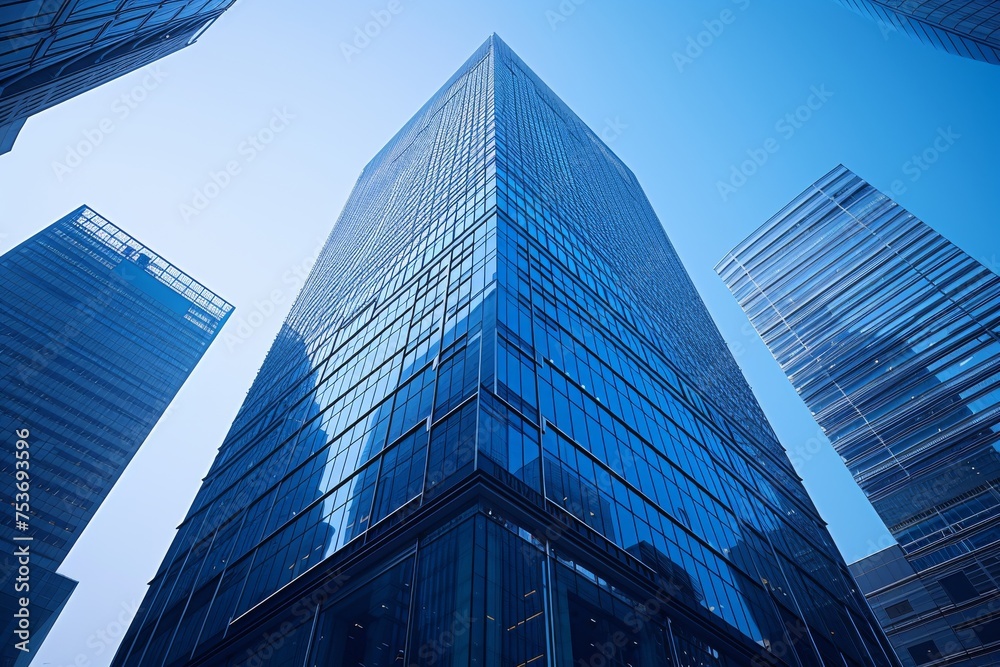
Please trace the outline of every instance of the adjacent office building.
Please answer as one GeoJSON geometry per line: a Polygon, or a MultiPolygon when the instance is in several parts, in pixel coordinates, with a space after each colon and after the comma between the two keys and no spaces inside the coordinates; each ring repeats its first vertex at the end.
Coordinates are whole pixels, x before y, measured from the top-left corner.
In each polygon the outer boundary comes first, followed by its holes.
{"type": "Polygon", "coordinates": [[[904,3],[897,0],[838,0],[839,3],[877,22],[888,37],[892,32],[899,31],[930,45],[953,54],[994,64],[1000,64],[1000,7],[998,3],[985,0],[908,0],[904,3]]]}
{"type": "Polygon", "coordinates": [[[81,0],[0,0],[0,154],[8,152],[28,117],[191,45],[236,0],[171,0],[164,2],[100,2],[81,0]]]}
{"type": "Polygon", "coordinates": [[[634,175],[502,41],[492,36],[365,168],[258,375],[113,662],[117,666],[440,665],[707,667],[758,665],[890,666],[898,664],[666,236],[634,175]]]}
{"type": "Polygon", "coordinates": [[[851,566],[904,665],[986,666],[1000,663],[1000,278],[842,165],[819,180],[737,247],[716,268],[899,544],[851,566]]]}
{"type": "Polygon", "coordinates": [[[0,664],[21,666],[30,661],[76,584],[56,571],[84,528],[222,326],[232,309],[228,303],[91,209],[83,206],[0,257],[0,430],[3,434],[5,458],[0,462],[0,481],[7,514],[0,523],[4,555],[0,561],[0,664]],[[15,521],[15,485],[18,472],[28,473],[30,511],[25,526],[15,521]],[[30,654],[16,650],[14,630],[23,607],[30,616],[30,654]],[[30,552],[29,590],[16,586],[19,564],[13,551],[26,544],[30,552]],[[28,467],[15,455],[18,438],[28,443],[28,467]]]}

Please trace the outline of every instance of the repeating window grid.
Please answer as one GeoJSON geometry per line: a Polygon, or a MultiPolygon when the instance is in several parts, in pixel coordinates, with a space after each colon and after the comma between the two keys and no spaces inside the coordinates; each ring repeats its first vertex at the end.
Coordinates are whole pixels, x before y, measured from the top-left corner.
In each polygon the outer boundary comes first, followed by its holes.
{"type": "MultiPolygon", "coordinates": [[[[486,254],[484,250],[491,237],[485,233],[478,237],[472,233],[469,241],[457,248],[464,253],[468,253],[470,262],[463,267],[464,257],[458,256],[457,288],[451,296],[458,304],[459,312],[470,307],[474,296],[471,292],[473,285],[479,292],[483,292],[484,284],[483,274],[486,268],[486,254]]],[[[238,608],[243,609],[249,606],[258,592],[273,586],[280,586],[286,576],[283,567],[276,570],[273,564],[290,556],[282,555],[295,553],[297,548],[290,547],[276,552],[262,552],[252,557],[252,565],[249,570],[248,584],[238,608]]],[[[351,356],[361,354],[345,346],[340,353],[343,359],[342,363],[344,371],[340,373],[333,371],[329,377],[336,377],[339,384],[336,388],[332,383],[319,400],[323,402],[335,402],[331,397],[337,394],[345,385],[349,385],[355,380],[360,380],[360,384],[354,388],[354,393],[370,403],[373,393],[371,386],[378,376],[371,373],[369,368],[358,362],[366,357],[351,356]]],[[[272,527],[281,523],[294,506],[302,504],[301,492],[294,492],[289,488],[288,492],[278,492],[277,497],[282,499],[280,506],[276,505],[270,514],[270,523],[272,527]]],[[[431,305],[430,311],[417,328],[424,330],[426,324],[432,337],[441,318],[440,303],[443,296],[436,284],[428,283],[429,299],[431,305]],[[434,297],[435,291],[441,295],[434,297]]],[[[475,200],[476,204],[471,208],[455,209],[454,214],[456,218],[463,216],[467,226],[472,220],[472,216],[481,216],[485,211],[485,179],[480,177],[480,188],[475,200]]],[[[357,419],[359,409],[347,410],[343,415],[331,420],[332,410],[322,422],[322,429],[331,432],[336,432],[344,423],[357,419]]],[[[306,389],[309,383],[296,383],[295,388],[289,389],[283,402],[274,405],[267,413],[277,415],[288,410],[289,398],[306,389]]],[[[372,341],[372,332],[367,328],[359,327],[349,336],[348,341],[372,341]]],[[[340,470],[345,475],[356,469],[360,462],[348,459],[342,465],[335,463],[327,470],[340,470]]],[[[244,455],[230,459],[226,468],[230,471],[225,480],[234,487],[232,476],[234,471],[242,471],[241,466],[235,465],[244,455]]],[[[285,534],[277,533],[270,538],[265,537],[261,545],[285,542],[289,531],[292,528],[288,527],[284,528],[285,534]]],[[[428,340],[418,332],[417,336],[422,338],[415,342],[418,355],[424,356],[431,351],[427,346],[428,340]]],[[[341,529],[341,535],[345,530],[349,533],[362,530],[357,527],[367,520],[367,516],[357,516],[355,521],[341,529]]],[[[334,509],[343,517],[348,500],[345,500],[334,509]]],[[[303,483],[308,487],[309,473],[299,473],[305,481],[295,488],[303,488],[303,483]]],[[[315,399],[308,396],[304,399],[298,399],[301,405],[315,399]]],[[[397,348],[399,344],[383,344],[383,349],[397,348]]],[[[405,301],[412,303],[414,299],[411,293],[404,297],[405,301]]],[[[267,449],[254,447],[252,451],[262,454],[267,449]]],[[[332,481],[326,480],[321,483],[321,488],[325,488],[332,481]]],[[[294,524],[302,525],[304,522],[300,520],[293,520],[294,524]]],[[[312,461],[321,461],[320,456],[314,456],[312,461]]],[[[392,386],[393,382],[383,383],[384,387],[392,386]]],[[[356,322],[366,321],[368,318],[358,318],[356,322]]],[[[372,464],[371,470],[377,470],[377,464],[372,464]]],[[[325,522],[336,521],[328,516],[325,522]]],[[[254,457],[249,457],[249,461],[252,467],[254,457]]],[[[343,461],[343,457],[333,459],[333,461],[343,461]]],[[[462,234],[462,228],[457,228],[458,235],[462,234]]],[[[400,364],[396,363],[395,368],[398,373],[400,364]]],[[[264,423],[268,419],[261,419],[257,423],[264,423]]],[[[348,481],[339,488],[347,488],[348,481]]],[[[345,397],[341,396],[337,402],[344,401],[345,397]]],[[[270,526],[264,533],[272,532],[270,526]]],[[[372,453],[379,453],[377,446],[372,453]]],[[[305,498],[313,497],[308,492],[305,498]]],[[[464,319],[456,315],[455,320],[464,319]]],[[[356,445],[351,451],[357,451],[356,445]]],[[[348,405],[355,405],[348,400],[348,405]]],[[[442,333],[438,329],[438,337],[442,333]]],[[[316,424],[321,420],[315,419],[316,424]]],[[[290,487],[292,483],[286,482],[290,487]]],[[[404,317],[399,321],[405,321],[404,317]]],[[[203,504],[208,500],[202,500],[203,504]]]]}
{"type": "MultiPolygon", "coordinates": [[[[986,573],[1000,540],[994,519],[1000,510],[995,449],[1000,438],[1000,395],[995,369],[1000,360],[996,328],[1000,279],[848,170],[839,166],[733,251],[718,269],[778,358],[902,547],[902,554],[930,591],[940,591],[935,579],[947,572],[961,572],[976,582],[978,596],[997,596],[999,579],[986,573]],[[831,282],[829,264],[838,267],[848,277],[831,282]],[[814,251],[815,262],[801,259],[814,251]],[[788,343],[793,334],[802,342],[788,343]]],[[[905,651],[930,637],[941,648],[954,645],[956,619],[935,621],[928,616],[889,629],[894,645],[905,651]]],[[[941,593],[938,608],[954,604],[941,593]]]]}
{"type": "MultiPolygon", "coordinates": [[[[501,130],[489,125],[493,94],[482,95],[491,90],[493,68],[471,64],[467,74],[445,86],[442,93],[370,164],[351,197],[358,208],[345,210],[315,271],[294,308],[287,331],[274,347],[224,447],[226,460],[213,469],[213,475],[236,484],[244,461],[250,469],[279,441],[301,437],[303,457],[280,476],[287,480],[287,490],[273,490],[275,512],[262,539],[241,537],[240,545],[258,543],[241,558],[234,555],[220,579],[213,608],[208,614],[201,641],[217,636],[233,614],[241,613],[319,560],[318,552],[327,556],[351,539],[362,538],[366,526],[388,513],[411,492],[395,492],[401,447],[415,445],[410,439],[426,432],[421,424],[406,425],[424,413],[424,390],[411,393],[410,388],[427,386],[425,364],[431,362],[438,406],[428,438],[425,491],[446,481],[430,474],[444,469],[443,462],[471,463],[471,452],[461,445],[475,440],[478,402],[470,399],[479,375],[474,347],[491,345],[483,313],[503,291],[492,288],[491,277],[504,269],[496,263],[496,222],[476,228],[498,198],[491,198],[494,178],[521,183],[492,167],[490,140],[495,129],[499,148],[501,130]],[[345,409],[352,380],[343,379],[362,350],[387,325],[382,322],[377,331],[367,328],[393,298],[433,271],[442,277],[406,294],[405,300],[421,304],[412,311],[399,383],[385,385],[394,389],[406,381],[410,383],[381,403],[359,396],[358,408],[345,409]],[[470,144],[462,121],[441,111],[447,105],[480,115],[484,128],[470,144]],[[423,150],[431,156],[431,168],[413,169],[411,155],[423,150]],[[304,419],[284,420],[279,430],[270,423],[296,406],[300,406],[304,419]],[[395,406],[406,416],[397,428],[392,425],[395,406]],[[400,258],[390,270],[382,270],[386,257],[400,258]],[[378,221],[393,220],[392,233],[378,221]],[[329,383],[343,383],[321,395],[329,383]],[[292,507],[312,502],[293,515],[292,507]],[[342,243],[353,237],[363,239],[362,243],[342,243]],[[263,446],[264,437],[277,437],[263,446]],[[294,488],[292,478],[301,480],[294,488]]],[[[684,475],[681,469],[704,468],[710,459],[701,440],[718,430],[724,433],[713,456],[729,456],[746,466],[743,456],[753,457],[753,465],[773,468],[769,474],[785,479],[791,468],[774,454],[777,444],[770,432],[758,439],[736,434],[710,402],[703,401],[697,388],[658,358],[651,373],[648,361],[637,356],[650,346],[633,329],[650,325],[637,316],[632,328],[621,329],[639,352],[620,352],[633,368],[633,384],[641,374],[670,378],[665,387],[662,380],[647,380],[664,396],[671,396],[662,404],[671,414],[657,413],[648,399],[625,381],[622,391],[629,397],[618,408],[633,411],[631,422],[660,418],[665,429],[677,435],[684,462],[673,469],[665,459],[662,464],[679,474],[673,485],[702,499],[719,497],[728,492],[717,480],[705,481],[705,488],[684,475]],[[738,450],[741,454],[722,454],[727,446],[738,450]]],[[[711,544],[722,544],[724,537],[716,532],[710,510],[699,503],[691,503],[694,520],[711,542],[703,542],[681,527],[678,532],[701,549],[688,565],[709,583],[712,600],[726,600],[717,607],[733,624],[752,632],[753,618],[738,597],[743,583],[711,567],[719,562],[711,544]]],[[[571,308],[571,318],[559,318],[554,326],[576,333],[573,322],[585,320],[580,311],[597,301],[585,290],[577,292],[571,280],[562,279],[542,298],[563,299],[558,308],[571,308]]],[[[638,537],[639,529],[630,512],[649,518],[637,488],[656,485],[643,473],[632,481],[617,479],[629,499],[629,522],[638,537]]],[[[609,179],[634,178],[602,147],[585,133],[576,132],[570,141],[586,140],[612,162],[609,179]]],[[[580,273],[580,259],[566,246],[553,246],[556,261],[580,273]]],[[[545,149],[524,148],[530,160],[544,160],[546,152],[568,141],[563,137],[542,139],[545,149]]],[[[622,192],[588,192],[587,197],[605,197],[612,208],[635,206],[622,192]]],[[[515,346],[533,334],[510,322],[517,330],[501,344],[515,346]]],[[[694,362],[699,353],[679,347],[679,366],[694,362]]],[[[795,505],[773,486],[762,485],[773,501],[795,505]]],[[[770,529],[777,530],[781,521],[814,521],[801,515],[796,518],[771,517],[770,529]]],[[[529,439],[521,447],[538,437],[529,424],[522,423],[516,428],[529,439]]],[[[804,543],[784,545],[771,552],[816,549],[804,543]]],[[[636,449],[649,456],[652,447],[634,432],[636,449]]],[[[580,347],[581,362],[600,368],[585,349],[580,347]]],[[[808,577],[783,588],[806,591],[808,577]]],[[[606,300],[619,299],[622,312],[628,308],[613,288],[606,300]]],[[[535,373],[550,372],[550,364],[536,365],[535,373]]],[[[568,174],[576,165],[567,157],[563,166],[568,174]]],[[[415,471],[412,466],[406,476],[408,490],[415,471]]],[[[613,240],[612,231],[606,228],[603,243],[613,240]]],[[[735,516],[722,509],[727,521],[736,521],[735,516]]],[[[558,201],[551,190],[546,193],[548,201],[558,201]]],[[[361,393],[370,394],[375,391],[369,383],[361,393]]],[[[532,143],[522,137],[516,142],[519,146],[532,143]]],[[[596,279],[591,289],[605,289],[596,279]]],[[[554,262],[545,271],[557,274],[554,262]]],[[[784,567],[799,567],[785,558],[784,567]]],[[[381,367],[393,367],[394,356],[381,367]]],[[[503,379],[515,384],[505,369],[503,379]]],[[[631,291],[617,290],[631,300],[631,291]]],[[[532,201],[526,198],[524,206],[534,208],[532,201]]],[[[615,268],[613,262],[594,265],[615,268]]],[[[709,503],[714,508],[721,507],[717,499],[709,503]]],[[[267,515],[260,504],[253,510],[267,515]]],[[[418,455],[410,459],[417,469],[418,455]]],[[[559,243],[573,244],[566,236],[559,243]]],[[[734,367],[720,369],[731,374],[734,367]]]]}

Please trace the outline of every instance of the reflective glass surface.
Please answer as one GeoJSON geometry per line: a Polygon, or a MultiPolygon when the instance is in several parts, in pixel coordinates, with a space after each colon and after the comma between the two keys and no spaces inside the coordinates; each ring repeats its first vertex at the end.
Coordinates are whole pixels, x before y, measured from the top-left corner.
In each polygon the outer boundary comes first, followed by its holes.
{"type": "Polygon", "coordinates": [[[0,0],[0,154],[9,151],[25,119],[32,115],[134,70],[138,69],[191,44],[207,26],[233,4],[234,0],[0,0]]]}
{"type": "Polygon", "coordinates": [[[953,54],[995,64],[1000,64],[1000,5],[993,0],[866,0],[837,0],[843,5],[878,22],[884,34],[900,31],[925,43],[953,54]]]}
{"type": "Polygon", "coordinates": [[[729,254],[717,269],[897,541],[908,567],[897,571],[901,580],[916,573],[924,594],[911,596],[913,610],[905,624],[882,615],[882,607],[899,604],[909,597],[899,590],[883,591],[890,584],[864,586],[906,664],[925,664],[910,656],[909,645],[919,640],[921,659],[929,653],[942,664],[995,665],[1000,653],[977,628],[991,620],[1000,601],[1000,491],[1000,373],[1000,278],[846,168],[840,166],[811,187],[729,254]]]}
{"type": "Polygon", "coordinates": [[[261,628],[278,628],[298,610],[317,621],[289,637],[311,636],[309,652],[289,654],[290,665],[357,664],[329,658],[350,650],[360,664],[554,666],[584,664],[700,666],[775,665],[894,665],[829,536],[706,311],[634,176],[583,122],[494,35],[366,167],[261,370],[115,659],[117,665],[245,664],[279,655],[254,649],[261,628]]]}
{"type": "MultiPolygon", "coordinates": [[[[12,504],[18,470],[29,473],[30,529],[18,533],[13,516],[0,524],[4,545],[15,545],[14,536],[31,536],[30,610],[33,618],[33,652],[44,637],[45,621],[52,622],[76,584],[54,573],[135,453],[208,347],[233,308],[224,300],[89,208],[82,207],[0,257],[0,425],[7,454],[0,463],[4,502],[12,504]],[[16,431],[28,430],[28,470],[15,457],[16,431]]],[[[17,566],[11,546],[0,563],[0,612],[5,651],[12,647],[10,622],[16,609],[14,582],[17,566]]]]}

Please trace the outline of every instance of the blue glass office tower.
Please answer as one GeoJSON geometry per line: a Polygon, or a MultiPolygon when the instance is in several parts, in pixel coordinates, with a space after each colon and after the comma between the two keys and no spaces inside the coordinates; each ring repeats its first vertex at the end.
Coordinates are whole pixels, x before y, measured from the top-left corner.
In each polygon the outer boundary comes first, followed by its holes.
{"type": "Polygon", "coordinates": [[[974,59],[993,64],[1000,64],[1000,4],[989,0],[893,0],[836,0],[841,4],[860,14],[876,21],[887,35],[894,31],[899,31],[923,42],[952,54],[974,59]]]}
{"type": "Polygon", "coordinates": [[[28,117],[191,45],[235,0],[104,1],[86,0],[0,0],[0,154],[8,152],[28,117]]]}
{"type": "Polygon", "coordinates": [[[4,555],[0,561],[0,665],[27,665],[76,584],[55,571],[227,318],[232,306],[89,208],[83,206],[0,257],[0,431],[3,435],[3,457],[0,461],[0,493],[6,510],[0,526],[4,555]],[[14,502],[18,472],[30,475],[28,530],[17,530],[14,502]],[[24,607],[30,616],[28,654],[15,649],[15,616],[24,607]],[[30,551],[28,581],[18,583],[20,563],[13,551],[26,544],[30,551]],[[16,451],[19,438],[28,443],[28,468],[16,451]]]}
{"type": "Polygon", "coordinates": [[[115,659],[115,666],[489,665],[520,666],[611,665],[697,667],[757,665],[896,665],[880,632],[631,172],[498,38],[492,36],[365,168],[175,538],[115,659]]]}
{"type": "Polygon", "coordinates": [[[899,544],[852,567],[904,665],[1000,665],[1000,372],[1000,278],[842,165],[815,183],[731,252],[717,269],[899,544]]]}

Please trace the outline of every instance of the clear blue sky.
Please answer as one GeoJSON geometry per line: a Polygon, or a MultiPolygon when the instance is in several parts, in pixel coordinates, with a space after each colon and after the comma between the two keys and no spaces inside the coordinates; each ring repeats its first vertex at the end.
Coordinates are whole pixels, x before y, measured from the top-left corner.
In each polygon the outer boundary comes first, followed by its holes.
{"type": "Polygon", "coordinates": [[[236,314],[152,434],[67,559],[62,572],[82,581],[34,665],[108,665],[115,645],[175,533],[300,284],[297,274],[307,269],[363,166],[492,31],[496,31],[634,170],[786,447],[796,453],[800,473],[848,561],[890,544],[884,529],[801,403],[712,268],[724,253],[817,178],[841,162],[884,190],[900,179],[906,188],[897,200],[982,262],[1000,263],[995,200],[1000,68],[954,57],[893,33],[885,38],[878,27],[827,0],[768,3],[758,0],[644,3],[606,0],[563,1],[538,0],[398,2],[400,10],[370,43],[348,59],[341,48],[389,0],[272,2],[241,1],[191,48],[161,62],[158,78],[138,72],[30,119],[11,153],[0,158],[1,252],[85,202],[237,305],[236,314]],[[771,137],[780,148],[724,202],[718,184],[771,137]],[[926,171],[908,162],[948,130],[958,137],[926,171]],[[230,162],[238,171],[195,216],[195,196],[230,162]],[[776,123],[808,101],[814,87],[826,97],[800,126],[776,123]],[[65,164],[69,147],[102,138],[81,162],[65,164]],[[706,29],[707,20],[719,35],[701,35],[702,52],[692,49],[690,62],[676,58],[706,29]],[[258,148],[246,140],[274,123],[273,141],[258,148]]]}

